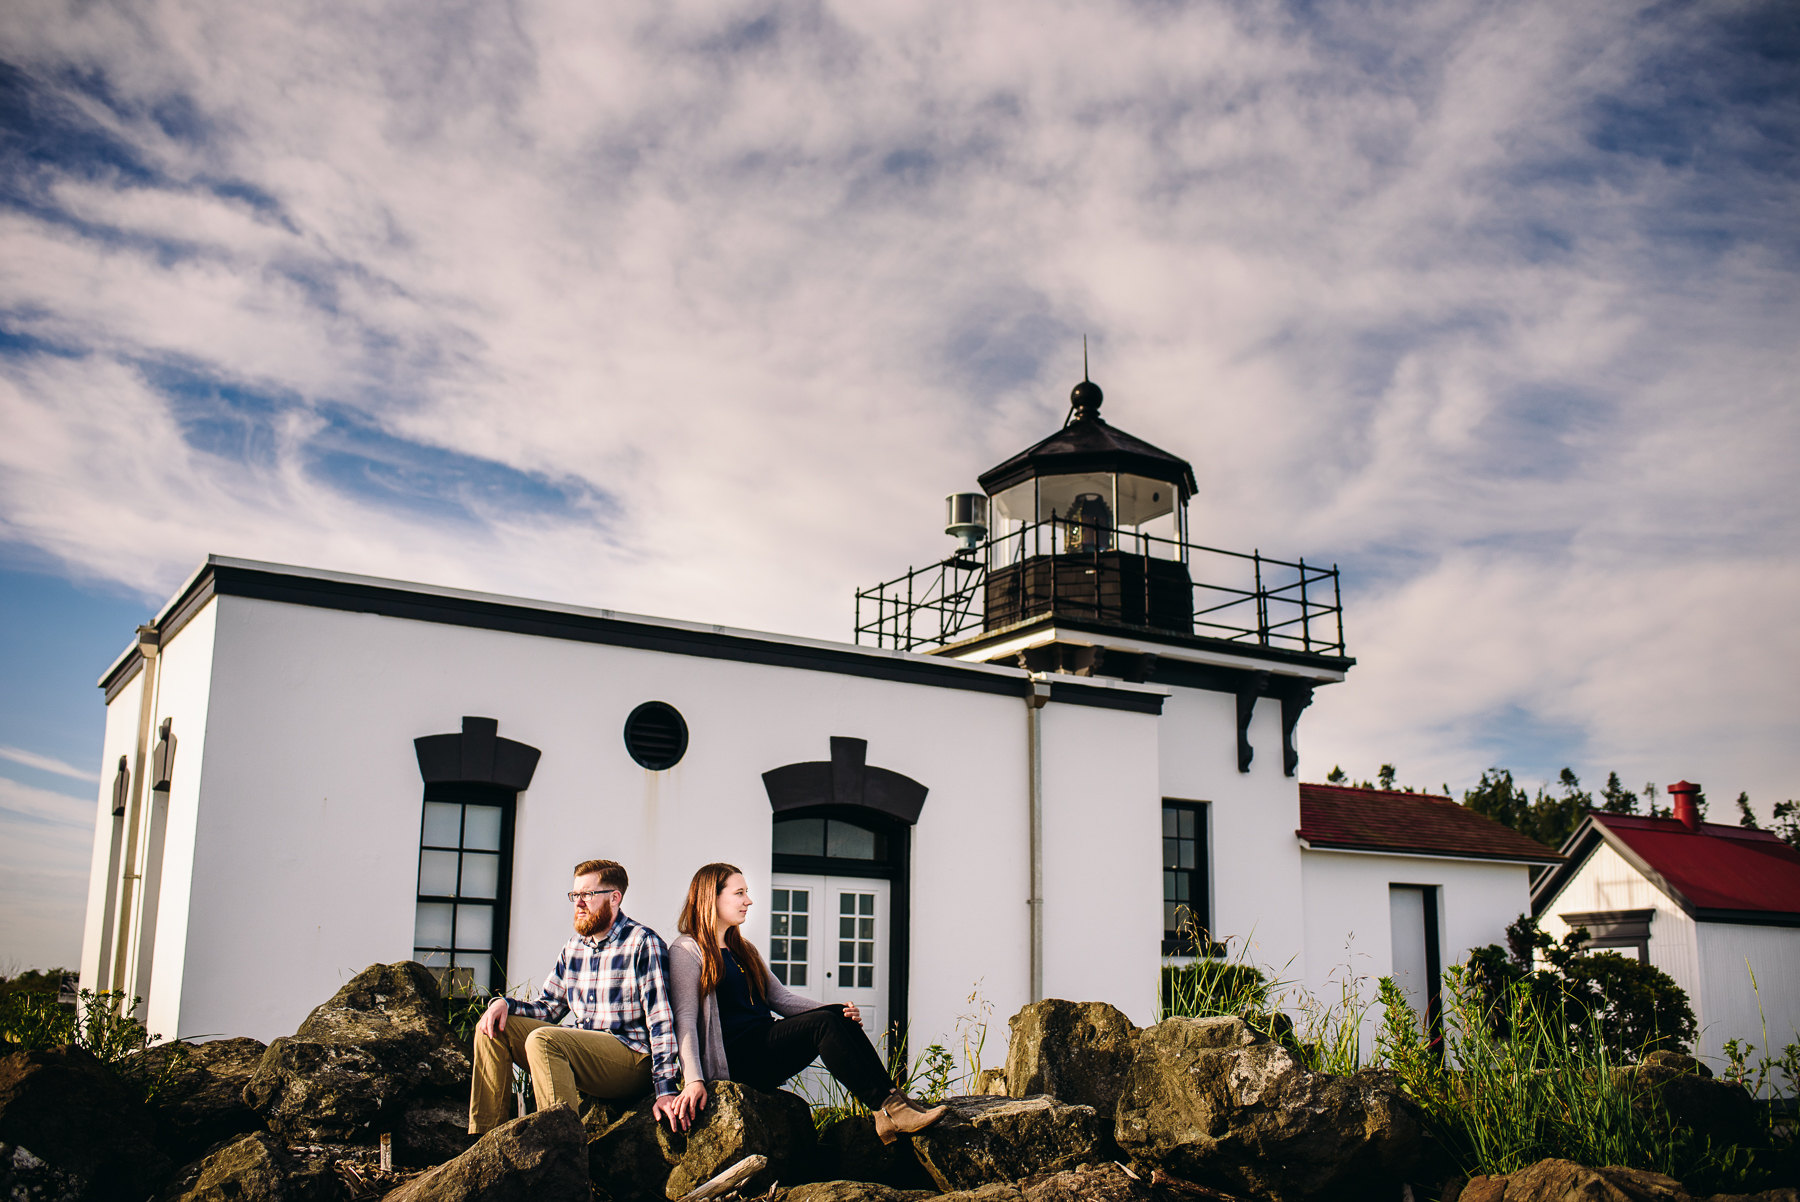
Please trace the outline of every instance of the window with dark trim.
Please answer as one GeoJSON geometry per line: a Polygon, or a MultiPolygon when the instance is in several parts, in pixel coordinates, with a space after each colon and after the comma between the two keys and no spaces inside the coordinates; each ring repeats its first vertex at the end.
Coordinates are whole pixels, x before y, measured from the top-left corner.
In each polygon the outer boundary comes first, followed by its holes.
{"type": "Polygon", "coordinates": [[[421,834],[413,958],[430,969],[448,986],[446,993],[504,991],[508,935],[515,792],[494,785],[460,784],[427,784],[421,834]]]}
{"type": "Polygon", "coordinates": [[[1209,942],[1204,954],[1196,949],[1195,932],[1211,933],[1210,894],[1210,867],[1207,836],[1207,803],[1164,800],[1162,810],[1163,928],[1162,951],[1165,955],[1212,954],[1217,945],[1209,942]]]}

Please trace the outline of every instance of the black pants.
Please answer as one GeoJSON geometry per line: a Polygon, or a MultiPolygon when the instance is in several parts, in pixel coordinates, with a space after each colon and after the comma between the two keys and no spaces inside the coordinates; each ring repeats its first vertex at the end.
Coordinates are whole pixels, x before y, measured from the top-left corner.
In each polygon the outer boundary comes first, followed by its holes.
{"type": "Polygon", "coordinates": [[[822,1059],[829,1072],[865,1105],[876,1109],[895,1088],[881,1060],[859,1023],[850,1020],[839,1005],[828,1005],[743,1032],[725,1044],[731,1079],[767,1092],[778,1089],[816,1059],[822,1059]]]}

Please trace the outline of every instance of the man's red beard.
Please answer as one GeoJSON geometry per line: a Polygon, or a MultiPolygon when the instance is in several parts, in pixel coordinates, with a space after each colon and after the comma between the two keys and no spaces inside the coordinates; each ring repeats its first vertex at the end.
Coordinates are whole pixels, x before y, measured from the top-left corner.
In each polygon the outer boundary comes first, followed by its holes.
{"type": "Polygon", "coordinates": [[[574,929],[579,936],[588,937],[610,926],[613,918],[613,904],[608,900],[599,904],[596,908],[585,911],[577,911],[574,916],[574,929]]]}

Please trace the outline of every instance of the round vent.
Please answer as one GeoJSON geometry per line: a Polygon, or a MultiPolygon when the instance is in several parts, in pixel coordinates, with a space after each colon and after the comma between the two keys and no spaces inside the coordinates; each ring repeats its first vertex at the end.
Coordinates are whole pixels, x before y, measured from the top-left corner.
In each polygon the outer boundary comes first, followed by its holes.
{"type": "Polygon", "coordinates": [[[688,728],[681,714],[673,707],[661,701],[650,701],[637,706],[628,717],[624,729],[624,738],[627,749],[633,760],[642,767],[656,772],[674,767],[683,757],[688,745],[688,728]]]}

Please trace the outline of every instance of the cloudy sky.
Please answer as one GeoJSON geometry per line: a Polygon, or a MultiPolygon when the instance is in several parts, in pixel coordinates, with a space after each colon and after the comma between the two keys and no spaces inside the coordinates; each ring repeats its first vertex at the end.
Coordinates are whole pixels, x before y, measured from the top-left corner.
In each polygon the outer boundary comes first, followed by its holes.
{"type": "Polygon", "coordinates": [[[0,8],[0,666],[0,970],[76,959],[103,711],[93,680],[204,553],[213,552],[845,640],[854,589],[945,554],[940,498],[1059,424],[1087,334],[1112,422],[1194,460],[1198,541],[1343,566],[1352,672],[1302,722],[1303,777],[1397,763],[1402,783],[1462,789],[1494,763],[1537,781],[1570,764],[1587,783],[1701,780],[1719,818],[1742,789],[1761,810],[1800,791],[1800,404],[1800,9],[1781,3],[1010,2],[292,3],[13,0],[0,8]]]}

